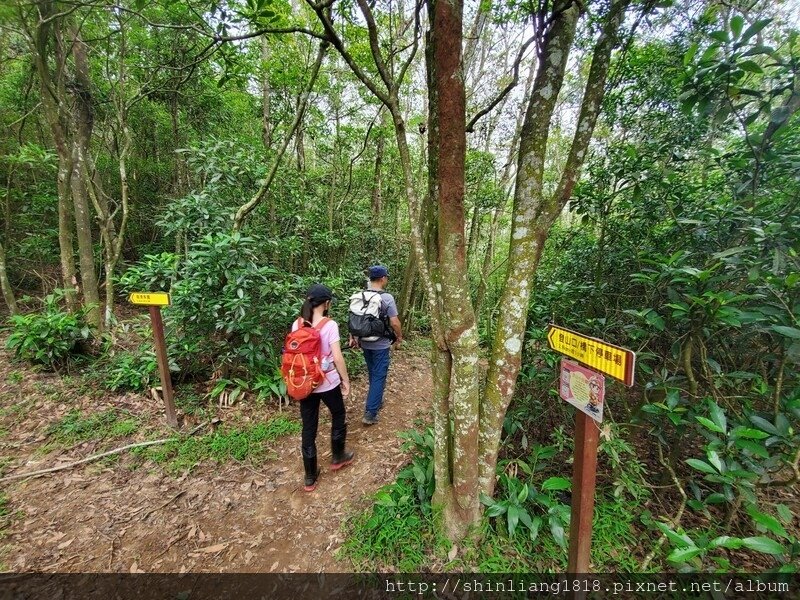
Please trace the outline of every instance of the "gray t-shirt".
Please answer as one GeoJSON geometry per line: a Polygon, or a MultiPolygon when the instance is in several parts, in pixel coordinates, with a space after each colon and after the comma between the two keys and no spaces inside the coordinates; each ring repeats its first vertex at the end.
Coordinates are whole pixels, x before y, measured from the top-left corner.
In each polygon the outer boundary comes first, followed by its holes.
{"type": "MultiPolygon", "coordinates": [[[[398,316],[398,311],[395,300],[391,294],[387,292],[381,293],[382,313],[388,315],[389,318],[396,317],[398,316]]],[[[375,341],[364,341],[360,342],[361,347],[365,349],[376,350],[381,350],[391,348],[391,340],[388,338],[381,338],[375,341]]]]}

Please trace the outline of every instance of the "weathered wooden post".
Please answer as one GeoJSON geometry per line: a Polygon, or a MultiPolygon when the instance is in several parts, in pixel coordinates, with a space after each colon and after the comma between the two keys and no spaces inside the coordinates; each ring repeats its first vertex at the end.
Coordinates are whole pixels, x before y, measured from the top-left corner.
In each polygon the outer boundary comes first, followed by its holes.
{"type": "Polygon", "coordinates": [[[136,292],[131,294],[129,300],[132,304],[148,306],[154,338],[154,343],[160,375],[162,395],[165,407],[167,422],[171,427],[178,428],[177,414],[174,403],[164,330],[163,320],[161,313],[161,306],[168,306],[170,302],[169,294],[162,292],[136,292]]]}
{"type": "MultiPolygon", "coordinates": [[[[589,572],[599,433],[598,425],[602,420],[605,391],[604,373],[629,386],[633,385],[635,354],[631,351],[551,324],[548,333],[548,342],[552,349],[575,359],[582,364],[565,359],[561,359],[561,374],[559,382],[559,395],[579,410],[576,415],[569,550],[568,555],[568,574],[585,574],[589,572]]],[[[585,597],[585,592],[574,592],[573,598],[585,597]]]]}

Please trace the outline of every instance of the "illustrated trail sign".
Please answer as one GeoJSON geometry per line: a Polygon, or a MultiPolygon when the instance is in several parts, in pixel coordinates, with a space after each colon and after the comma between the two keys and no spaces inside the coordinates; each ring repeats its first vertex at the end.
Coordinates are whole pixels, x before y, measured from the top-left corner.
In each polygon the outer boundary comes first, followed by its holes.
{"type": "Polygon", "coordinates": [[[129,299],[130,303],[135,305],[158,306],[166,306],[170,305],[170,298],[168,293],[162,292],[135,292],[130,294],[129,299]]]}
{"type": "Polygon", "coordinates": [[[632,351],[592,337],[587,336],[568,329],[550,324],[548,332],[548,340],[550,347],[554,350],[577,360],[590,368],[610,376],[622,382],[627,386],[633,386],[635,355],[632,351]]]}
{"type": "Polygon", "coordinates": [[[605,379],[603,375],[597,372],[593,371],[563,357],[561,361],[561,372],[559,390],[560,397],[598,422],[602,422],[605,390],[605,379]]]}
{"type": "Polygon", "coordinates": [[[589,573],[593,515],[595,492],[599,424],[602,420],[605,386],[604,373],[632,387],[634,378],[635,354],[631,351],[598,339],[552,324],[548,331],[548,342],[552,349],[578,361],[582,364],[565,359],[561,360],[561,375],[559,381],[559,395],[581,411],[576,414],[569,549],[568,554],[568,573],[577,575],[589,573]]]}
{"type": "Polygon", "coordinates": [[[166,346],[163,322],[161,312],[161,306],[170,306],[170,298],[168,293],[162,292],[135,292],[130,295],[129,300],[131,304],[148,306],[154,337],[154,343],[160,375],[162,396],[164,401],[167,420],[168,424],[173,427],[178,427],[178,421],[173,396],[166,346]]]}

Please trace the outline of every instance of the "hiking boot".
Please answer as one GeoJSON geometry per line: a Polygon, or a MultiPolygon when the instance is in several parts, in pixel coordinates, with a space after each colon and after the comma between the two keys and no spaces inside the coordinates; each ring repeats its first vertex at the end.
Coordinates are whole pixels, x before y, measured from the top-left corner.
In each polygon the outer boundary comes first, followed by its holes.
{"type": "Polygon", "coordinates": [[[332,448],[332,459],[330,469],[334,471],[342,468],[352,463],[354,459],[354,452],[350,451],[345,451],[345,439],[340,440],[332,440],[331,444],[332,448]]]}
{"type": "Polygon", "coordinates": [[[373,425],[378,423],[378,419],[377,415],[371,414],[373,413],[365,412],[361,422],[366,426],[373,425]]]}
{"type": "Polygon", "coordinates": [[[317,466],[317,457],[315,456],[310,458],[303,457],[303,461],[305,473],[304,487],[304,491],[309,492],[314,491],[317,485],[317,480],[321,471],[317,466]]]}

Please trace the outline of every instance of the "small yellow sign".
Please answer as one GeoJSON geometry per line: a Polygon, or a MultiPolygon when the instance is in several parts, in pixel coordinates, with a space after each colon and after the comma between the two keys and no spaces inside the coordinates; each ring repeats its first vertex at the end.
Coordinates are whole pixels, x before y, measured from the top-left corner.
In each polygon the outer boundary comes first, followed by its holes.
{"type": "Polygon", "coordinates": [[[576,359],[585,365],[595,370],[608,375],[622,382],[629,387],[633,385],[635,354],[631,351],[585,335],[554,325],[550,325],[548,333],[548,341],[551,348],[556,351],[576,359]]]}
{"type": "Polygon", "coordinates": [[[129,302],[136,305],[161,306],[165,306],[170,305],[170,298],[168,293],[162,292],[133,292],[129,298],[129,302]]]}

